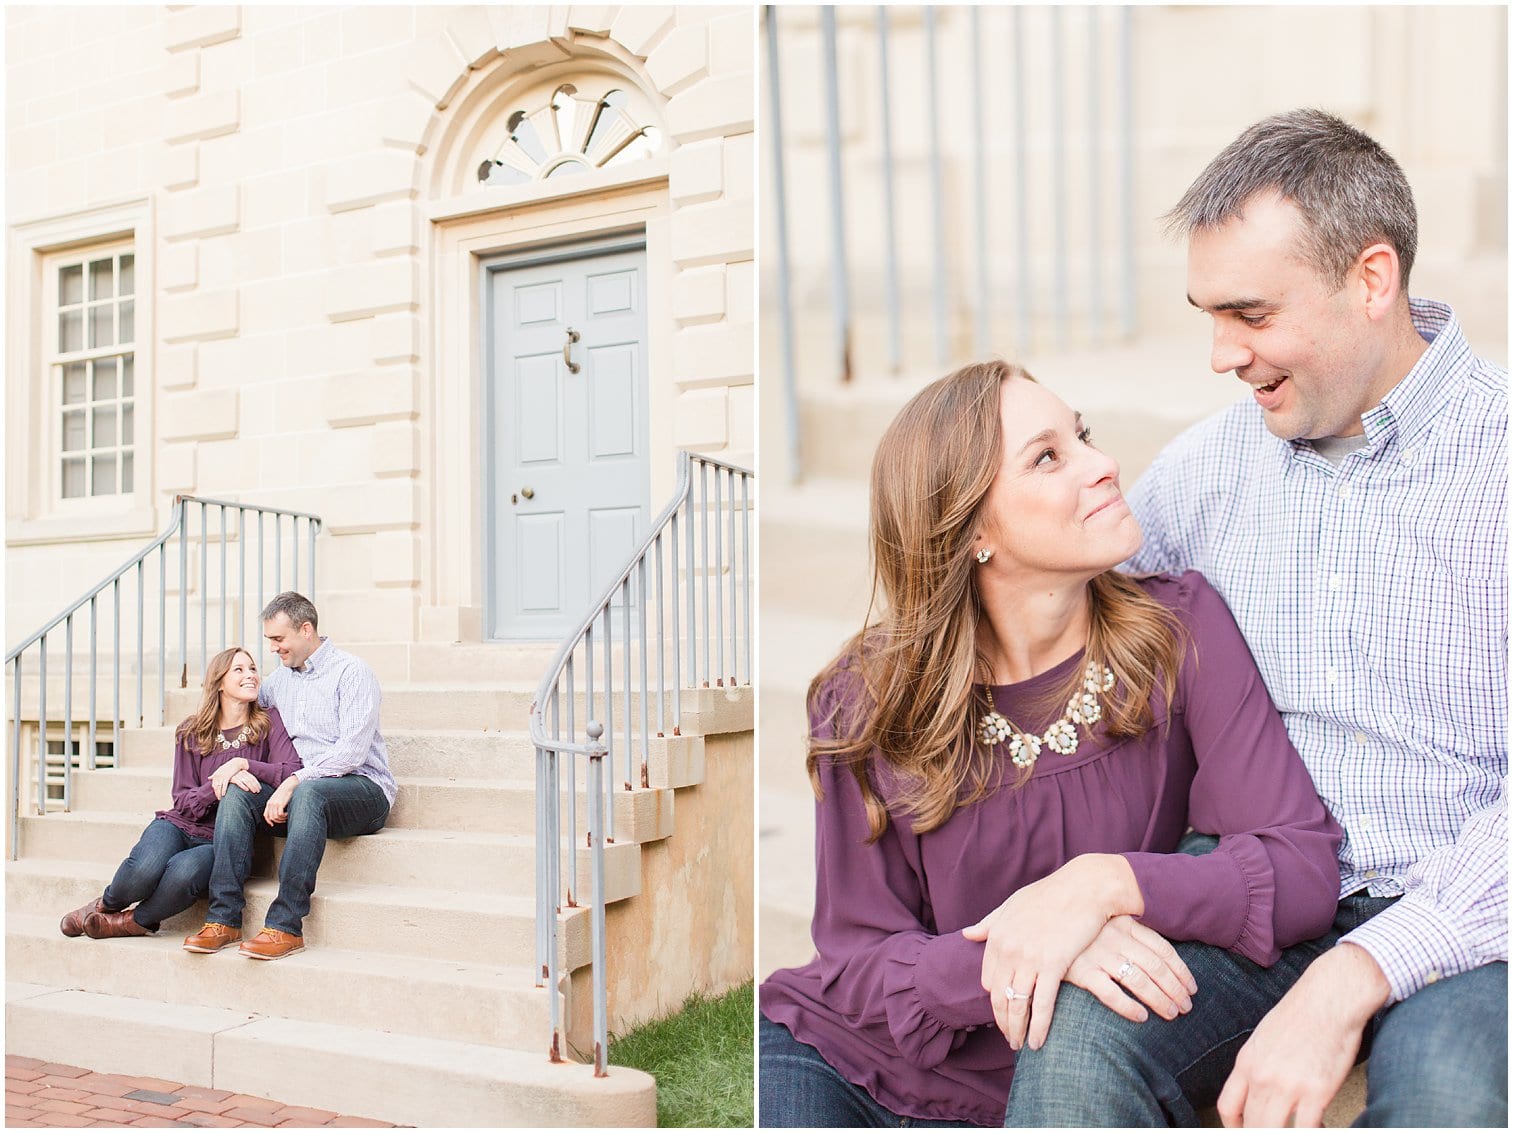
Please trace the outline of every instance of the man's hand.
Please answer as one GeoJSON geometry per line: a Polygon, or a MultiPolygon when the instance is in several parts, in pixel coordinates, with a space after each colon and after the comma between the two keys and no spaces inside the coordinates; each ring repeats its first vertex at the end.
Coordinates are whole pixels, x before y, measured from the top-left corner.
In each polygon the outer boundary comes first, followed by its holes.
{"type": "Polygon", "coordinates": [[[1391,989],[1377,964],[1365,950],[1345,942],[1317,959],[1282,1000],[1264,1017],[1238,1055],[1234,1069],[1216,1103],[1225,1126],[1285,1126],[1316,1127],[1353,1066],[1367,1022],[1387,1001],[1391,989]]]}
{"type": "Polygon", "coordinates": [[[248,762],[244,757],[234,757],[221,766],[212,774],[211,783],[215,796],[218,801],[223,799],[226,791],[236,775],[247,770],[248,762]]]}
{"type": "Polygon", "coordinates": [[[265,819],[270,826],[285,822],[287,818],[287,807],[291,797],[299,783],[298,779],[292,775],[277,787],[265,806],[265,819]]]}

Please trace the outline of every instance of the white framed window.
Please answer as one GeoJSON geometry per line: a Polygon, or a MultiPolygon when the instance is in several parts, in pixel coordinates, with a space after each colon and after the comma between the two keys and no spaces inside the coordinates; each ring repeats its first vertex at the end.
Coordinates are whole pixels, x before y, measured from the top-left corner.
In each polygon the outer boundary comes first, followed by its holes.
{"type": "Polygon", "coordinates": [[[52,499],[60,501],[131,494],[135,491],[136,425],[136,257],[133,243],[113,243],[50,256],[44,263],[44,278],[49,300],[45,347],[51,407],[50,480],[52,499]]]}
{"type": "Polygon", "coordinates": [[[8,230],[6,269],[5,405],[6,541],[10,547],[150,535],[160,527],[167,502],[157,497],[153,421],[153,269],[154,226],[150,200],[137,199],[14,224],[8,230]]]}

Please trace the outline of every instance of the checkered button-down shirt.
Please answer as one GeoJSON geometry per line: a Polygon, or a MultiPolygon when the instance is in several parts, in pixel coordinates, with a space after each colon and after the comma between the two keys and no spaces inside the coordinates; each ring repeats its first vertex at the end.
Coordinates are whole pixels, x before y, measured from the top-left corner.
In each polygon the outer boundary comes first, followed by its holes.
{"type": "Polygon", "coordinates": [[[377,782],[392,807],[398,789],[387,764],[386,746],[379,730],[380,689],[376,676],[362,660],[337,648],[325,637],[300,670],[278,665],[265,679],[260,691],[260,703],[278,709],[304,765],[294,776],[300,780],[361,774],[377,782]]]}
{"type": "Polygon", "coordinates": [[[1283,441],[1267,433],[1259,407],[1249,399],[1187,430],[1164,450],[1129,495],[1146,540],[1129,567],[1139,571],[1200,570],[1229,603],[1321,796],[1346,832],[1340,855],[1341,895],[1361,891],[1402,899],[1345,938],[1365,948],[1382,967],[1396,1001],[1441,978],[1507,957],[1508,475],[1506,371],[1472,355],[1449,307],[1414,299],[1412,320],[1430,346],[1405,378],[1363,417],[1366,443],[1334,466],[1305,441],[1283,441]]]}

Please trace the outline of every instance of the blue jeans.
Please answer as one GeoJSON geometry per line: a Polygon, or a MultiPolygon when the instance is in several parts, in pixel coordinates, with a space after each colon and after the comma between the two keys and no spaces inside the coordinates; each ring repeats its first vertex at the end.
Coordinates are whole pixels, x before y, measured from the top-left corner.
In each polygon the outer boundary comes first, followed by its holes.
{"type": "MultiPolygon", "coordinates": [[[[382,789],[370,778],[353,774],[340,777],[318,778],[302,781],[290,798],[286,824],[272,828],[285,834],[286,843],[279,869],[279,890],[266,918],[265,926],[302,936],[302,923],[308,912],[327,838],[340,838],[375,833],[384,826],[390,808],[382,789]]],[[[214,841],[214,864],[210,878],[209,922],[240,928],[245,904],[244,885],[251,869],[254,836],[274,789],[264,784],[258,793],[229,789],[218,808],[214,841]]]]}
{"type": "Polygon", "coordinates": [[[140,902],[132,915],[139,926],[155,932],[163,921],[192,906],[206,891],[211,872],[213,852],[210,840],[186,834],[167,819],[155,818],[147,827],[132,850],[118,868],[102,899],[105,910],[118,911],[140,902]]]}
{"type": "Polygon", "coordinates": [[[827,1063],[816,1049],[795,1039],[786,1027],[761,1015],[759,1032],[760,1048],[759,1122],[761,1127],[798,1128],[810,1127],[961,1128],[967,1124],[896,1115],[877,1102],[866,1090],[847,1081],[827,1063]]]}
{"type": "MultiPolygon", "coordinates": [[[[1192,1012],[1170,1022],[1152,1014],[1146,1023],[1136,1025],[1116,1015],[1080,987],[1062,985],[1047,1043],[1038,1051],[1022,1050],[1017,1059],[1005,1120],[1010,1127],[1079,1126],[1197,1126],[1197,1110],[1215,1104],[1239,1050],[1262,1017],[1287,992],[1306,967],[1345,934],[1392,904],[1393,900],[1357,894],[1343,899],[1329,934],[1286,950],[1269,970],[1214,946],[1185,942],[1176,945],[1199,985],[1192,1012]]],[[[1368,1054],[1368,1106],[1356,1124],[1371,1126],[1507,1126],[1507,964],[1497,963],[1439,982],[1378,1014],[1367,1028],[1361,1051],[1368,1054]]]]}

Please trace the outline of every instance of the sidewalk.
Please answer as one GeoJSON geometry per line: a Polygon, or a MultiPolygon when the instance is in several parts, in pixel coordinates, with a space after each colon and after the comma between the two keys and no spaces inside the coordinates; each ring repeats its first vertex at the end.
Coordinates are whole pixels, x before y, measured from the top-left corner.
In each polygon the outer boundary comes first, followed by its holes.
{"type": "Polygon", "coordinates": [[[220,1090],[197,1087],[158,1079],[98,1073],[85,1069],[6,1053],[5,1126],[10,1127],[190,1127],[213,1128],[252,1127],[394,1127],[387,1122],[338,1114],[220,1090]]]}

